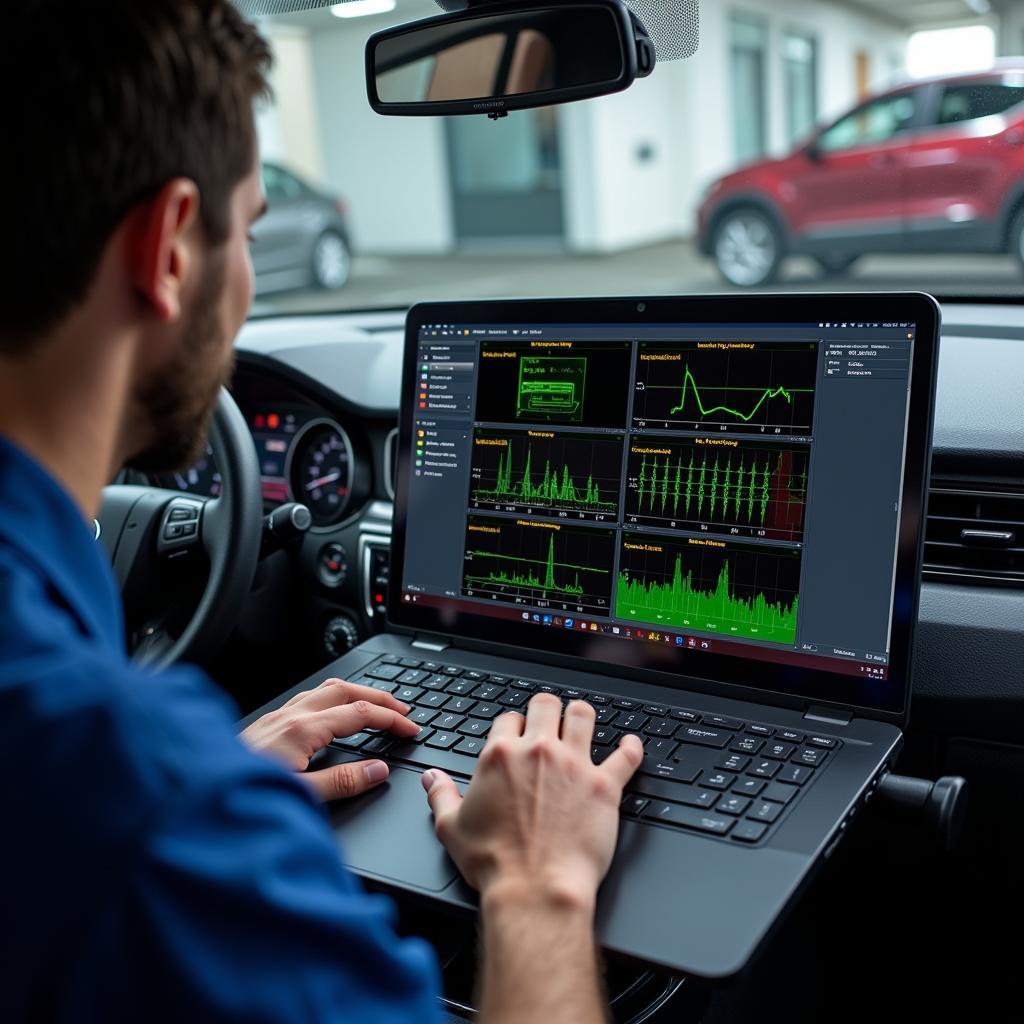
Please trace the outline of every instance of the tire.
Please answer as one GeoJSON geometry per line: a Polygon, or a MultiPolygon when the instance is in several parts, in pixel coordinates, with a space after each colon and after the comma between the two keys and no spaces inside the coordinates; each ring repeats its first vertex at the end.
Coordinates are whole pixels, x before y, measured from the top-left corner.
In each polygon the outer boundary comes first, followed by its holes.
{"type": "Polygon", "coordinates": [[[825,277],[836,277],[845,275],[848,271],[859,258],[859,254],[834,254],[830,253],[813,257],[825,277]]]}
{"type": "Polygon", "coordinates": [[[342,288],[347,282],[351,273],[351,252],[347,242],[337,231],[327,230],[318,237],[311,254],[311,275],[314,286],[322,290],[333,291],[342,288]]]}
{"type": "Polygon", "coordinates": [[[784,254],[783,239],[778,227],[767,215],[751,206],[730,211],[722,216],[714,230],[711,249],[720,274],[728,283],[740,287],[757,287],[768,283],[775,279],[784,254]]]}
{"type": "Polygon", "coordinates": [[[1011,224],[1009,234],[1009,250],[1016,258],[1020,266],[1022,271],[1024,271],[1024,209],[1021,209],[1015,216],[1011,224]]]}

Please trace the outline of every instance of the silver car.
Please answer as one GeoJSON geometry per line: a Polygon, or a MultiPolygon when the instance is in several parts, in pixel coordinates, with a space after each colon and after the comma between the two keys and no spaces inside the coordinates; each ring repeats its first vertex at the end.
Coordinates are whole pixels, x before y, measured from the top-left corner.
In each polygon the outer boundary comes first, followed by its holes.
{"type": "Polygon", "coordinates": [[[256,294],[287,289],[312,287],[333,291],[343,287],[350,277],[352,258],[344,201],[314,188],[289,171],[276,164],[264,162],[262,166],[263,185],[267,201],[267,213],[253,226],[251,252],[256,278],[256,294]]]}

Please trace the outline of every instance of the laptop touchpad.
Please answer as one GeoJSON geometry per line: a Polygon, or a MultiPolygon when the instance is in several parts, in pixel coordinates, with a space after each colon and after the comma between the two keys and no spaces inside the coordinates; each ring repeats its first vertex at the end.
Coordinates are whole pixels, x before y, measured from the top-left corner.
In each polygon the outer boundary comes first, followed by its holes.
{"type": "Polygon", "coordinates": [[[392,765],[389,780],[356,799],[337,802],[331,806],[331,820],[340,842],[345,863],[355,871],[364,872],[435,892],[443,890],[459,875],[457,869],[436,837],[432,817],[420,779],[420,773],[392,765]]]}

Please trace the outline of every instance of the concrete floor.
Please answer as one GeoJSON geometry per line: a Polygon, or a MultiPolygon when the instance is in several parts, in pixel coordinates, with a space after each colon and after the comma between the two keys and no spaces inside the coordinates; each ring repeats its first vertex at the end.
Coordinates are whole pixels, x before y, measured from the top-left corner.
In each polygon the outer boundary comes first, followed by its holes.
{"type": "MultiPolygon", "coordinates": [[[[351,281],[338,292],[298,291],[259,295],[254,313],[305,312],[408,305],[417,300],[510,297],[648,295],[734,290],[719,277],[712,262],[696,253],[690,241],[674,241],[609,255],[581,255],[562,253],[459,254],[391,257],[370,256],[356,257],[351,281]]],[[[1024,276],[1013,257],[972,255],[897,255],[864,257],[844,277],[824,278],[810,260],[790,257],[772,290],[926,290],[938,295],[1007,294],[1024,299],[1024,276]]]]}

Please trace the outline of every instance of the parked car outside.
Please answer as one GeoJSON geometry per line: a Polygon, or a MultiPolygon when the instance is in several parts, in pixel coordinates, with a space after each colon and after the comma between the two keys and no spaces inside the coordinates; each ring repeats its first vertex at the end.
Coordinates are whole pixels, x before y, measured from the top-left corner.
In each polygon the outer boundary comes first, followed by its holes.
{"type": "Polygon", "coordinates": [[[709,186],[698,212],[698,245],[701,252],[714,258],[723,277],[733,285],[760,286],[773,280],[785,255],[812,255],[826,274],[843,274],[860,256],[871,253],[1010,252],[1024,265],[1024,58],[999,61],[990,71],[911,82],[870,98],[822,129],[782,159],[763,159],[719,178],[709,186]]]}
{"type": "Polygon", "coordinates": [[[287,289],[312,287],[332,291],[342,288],[351,276],[352,255],[346,205],[343,200],[313,187],[295,174],[277,164],[264,162],[262,166],[263,183],[268,209],[264,217],[253,226],[251,252],[256,278],[257,294],[287,289]]]}

